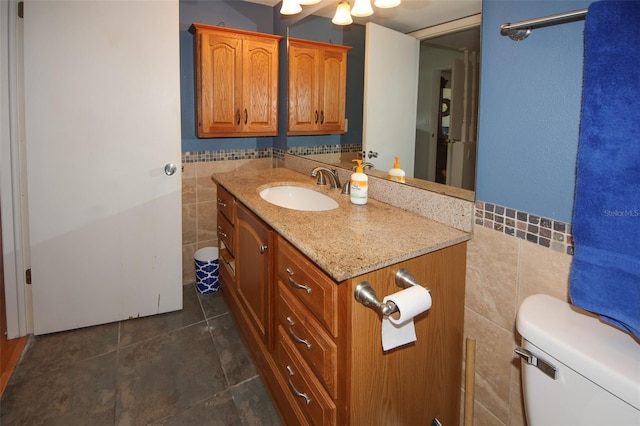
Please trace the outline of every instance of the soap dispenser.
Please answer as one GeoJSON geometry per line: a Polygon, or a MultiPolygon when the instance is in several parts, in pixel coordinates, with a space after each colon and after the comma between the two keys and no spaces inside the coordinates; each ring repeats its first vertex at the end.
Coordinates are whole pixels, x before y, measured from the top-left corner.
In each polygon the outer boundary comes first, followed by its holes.
{"type": "Polygon", "coordinates": [[[399,156],[395,156],[395,162],[394,167],[389,170],[388,175],[388,179],[402,183],[405,183],[405,173],[403,169],[401,169],[399,162],[399,156]]]}
{"type": "Polygon", "coordinates": [[[357,162],[356,172],[351,175],[350,184],[350,198],[352,203],[362,205],[367,203],[368,197],[368,177],[363,171],[362,164],[362,160],[357,159],[352,161],[357,162]]]}

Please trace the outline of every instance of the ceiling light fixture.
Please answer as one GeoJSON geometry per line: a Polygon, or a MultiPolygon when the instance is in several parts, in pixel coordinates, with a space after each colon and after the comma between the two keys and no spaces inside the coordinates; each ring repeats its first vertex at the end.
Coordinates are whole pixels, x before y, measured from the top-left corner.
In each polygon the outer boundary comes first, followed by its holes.
{"type": "Polygon", "coordinates": [[[351,17],[351,11],[349,3],[345,0],[342,0],[338,5],[336,12],[331,22],[337,25],[350,25],[353,21],[351,17]]]}
{"type": "Polygon", "coordinates": [[[373,9],[372,9],[370,0],[355,0],[354,5],[351,11],[351,15],[358,17],[364,17],[369,16],[373,14],[373,9]]]}
{"type": "Polygon", "coordinates": [[[302,9],[298,0],[283,0],[282,5],[280,12],[281,14],[286,15],[293,15],[298,13],[302,11],[302,9]]]}
{"type": "Polygon", "coordinates": [[[383,8],[392,8],[398,6],[401,2],[401,0],[375,0],[374,4],[376,7],[383,8]]]}
{"type": "Polygon", "coordinates": [[[301,5],[312,5],[316,4],[320,2],[320,0],[299,0],[298,4],[299,3],[301,5]]]}

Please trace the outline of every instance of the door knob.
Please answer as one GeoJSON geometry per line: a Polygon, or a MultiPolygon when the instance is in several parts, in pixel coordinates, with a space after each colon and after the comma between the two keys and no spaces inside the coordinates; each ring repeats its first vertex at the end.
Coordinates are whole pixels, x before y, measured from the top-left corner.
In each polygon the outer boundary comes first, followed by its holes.
{"type": "Polygon", "coordinates": [[[176,171],[177,170],[177,166],[176,165],[172,163],[169,163],[165,165],[164,170],[165,174],[169,176],[173,175],[176,171]]]}

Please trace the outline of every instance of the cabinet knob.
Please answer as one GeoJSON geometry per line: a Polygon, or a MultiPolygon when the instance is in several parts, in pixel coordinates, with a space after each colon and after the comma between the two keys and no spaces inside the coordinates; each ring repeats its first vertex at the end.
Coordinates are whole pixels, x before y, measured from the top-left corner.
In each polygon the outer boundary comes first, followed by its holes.
{"type": "Polygon", "coordinates": [[[259,248],[260,253],[263,254],[267,251],[268,247],[267,245],[260,245],[259,248]]]}

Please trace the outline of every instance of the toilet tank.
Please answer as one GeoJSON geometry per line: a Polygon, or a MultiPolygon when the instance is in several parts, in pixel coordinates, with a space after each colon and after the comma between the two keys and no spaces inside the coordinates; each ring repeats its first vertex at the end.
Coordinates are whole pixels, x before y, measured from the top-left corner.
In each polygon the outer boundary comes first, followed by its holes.
{"type": "Polygon", "coordinates": [[[555,298],[541,294],[527,297],[520,306],[516,320],[516,327],[522,338],[523,348],[534,356],[533,363],[537,362],[540,368],[523,361],[522,366],[522,380],[526,414],[529,426],[544,425],[640,425],[640,343],[629,334],[600,321],[598,317],[555,298]],[[554,375],[553,366],[557,371],[554,375]]]}

